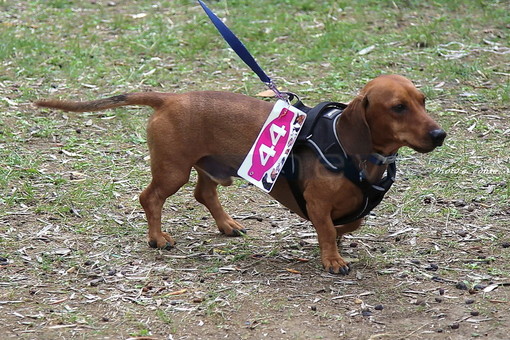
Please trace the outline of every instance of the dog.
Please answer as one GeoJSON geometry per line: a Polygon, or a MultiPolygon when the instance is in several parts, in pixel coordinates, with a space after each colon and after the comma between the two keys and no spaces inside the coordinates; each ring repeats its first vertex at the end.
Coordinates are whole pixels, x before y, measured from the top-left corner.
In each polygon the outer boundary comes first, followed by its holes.
{"type": "MultiPolygon", "coordinates": [[[[218,199],[217,185],[228,186],[251,147],[273,106],[270,102],[240,94],[210,91],[200,91],[181,94],[154,92],[124,94],[104,99],[82,102],[54,100],[43,100],[35,102],[36,106],[76,112],[99,111],[123,106],[134,105],[150,106],[155,110],[148,123],[147,133],[152,179],[139,198],[148,222],[148,244],[154,248],[170,249],[176,244],[172,236],[161,228],[162,207],[166,199],[189,181],[191,169],[195,169],[198,175],[193,197],[210,211],[220,232],[229,236],[239,236],[247,232],[242,225],[225,212],[218,199]]],[[[425,96],[407,78],[397,75],[382,75],[370,81],[348,105],[338,120],[336,130],[343,149],[356,160],[369,182],[376,183],[386,171],[387,165],[379,165],[366,162],[366,155],[377,153],[381,155],[395,155],[400,148],[406,146],[420,153],[427,153],[442,145],[447,133],[427,114],[425,107],[425,96]]],[[[333,173],[324,168],[313,152],[305,150],[301,155],[298,185],[306,202],[307,215],[303,213],[293,196],[289,194],[289,182],[283,175],[278,178],[270,194],[276,200],[302,217],[309,218],[317,232],[322,264],[327,272],[338,274],[348,274],[350,265],[340,256],[337,241],[345,234],[357,230],[362,223],[362,218],[346,224],[334,226],[333,221],[357,210],[362,203],[363,195],[360,189],[341,173],[333,173]]]]}

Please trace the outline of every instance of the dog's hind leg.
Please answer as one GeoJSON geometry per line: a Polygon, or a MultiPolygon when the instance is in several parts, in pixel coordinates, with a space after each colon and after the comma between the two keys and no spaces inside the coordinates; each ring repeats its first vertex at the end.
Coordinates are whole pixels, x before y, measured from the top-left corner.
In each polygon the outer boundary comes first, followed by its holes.
{"type": "Polygon", "coordinates": [[[198,174],[198,178],[194,194],[196,200],[206,206],[214,219],[220,232],[229,236],[238,236],[247,232],[242,225],[236,221],[229,215],[225,212],[219,200],[217,190],[218,182],[214,180],[204,171],[195,165],[198,174]]]}
{"type": "Polygon", "coordinates": [[[162,207],[167,198],[177,192],[181,186],[188,182],[191,169],[184,171],[173,169],[160,169],[156,172],[163,175],[155,176],[156,171],[153,171],[153,178],[150,184],[141,194],[139,198],[146,215],[149,227],[148,234],[148,244],[153,248],[170,249],[176,244],[171,235],[161,230],[162,207]]]}

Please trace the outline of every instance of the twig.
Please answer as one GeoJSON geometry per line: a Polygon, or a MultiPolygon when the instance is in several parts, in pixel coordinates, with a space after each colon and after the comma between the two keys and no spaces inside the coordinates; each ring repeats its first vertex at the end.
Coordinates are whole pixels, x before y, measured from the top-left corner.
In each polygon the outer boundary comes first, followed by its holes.
{"type": "Polygon", "coordinates": [[[409,339],[410,336],[422,329],[426,326],[427,326],[431,323],[427,323],[423,325],[410,333],[403,337],[401,338],[404,339],[409,339]]]}

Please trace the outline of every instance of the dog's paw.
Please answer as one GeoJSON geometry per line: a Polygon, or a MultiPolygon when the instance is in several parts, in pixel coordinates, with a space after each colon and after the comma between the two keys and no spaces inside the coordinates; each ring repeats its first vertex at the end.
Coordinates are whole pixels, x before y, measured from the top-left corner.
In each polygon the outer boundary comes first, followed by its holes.
{"type": "Polygon", "coordinates": [[[175,240],[167,233],[163,232],[157,237],[149,237],[148,240],[148,245],[152,248],[162,249],[167,250],[173,249],[176,243],[175,240]]]}
{"type": "Polygon", "coordinates": [[[241,236],[247,233],[246,229],[239,223],[230,217],[230,218],[224,221],[217,221],[217,225],[220,232],[228,236],[236,237],[241,236]]]}
{"type": "Polygon", "coordinates": [[[345,261],[338,255],[333,257],[327,258],[323,258],[322,260],[325,270],[332,274],[336,274],[347,275],[350,271],[350,264],[345,261]]]}

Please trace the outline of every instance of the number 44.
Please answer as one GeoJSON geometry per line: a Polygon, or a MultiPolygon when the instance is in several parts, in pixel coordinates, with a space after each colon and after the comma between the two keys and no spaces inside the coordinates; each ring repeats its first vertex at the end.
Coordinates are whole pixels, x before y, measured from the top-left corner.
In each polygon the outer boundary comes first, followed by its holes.
{"type": "Polygon", "coordinates": [[[279,126],[273,123],[270,127],[271,146],[269,146],[262,144],[259,149],[259,153],[260,159],[262,166],[266,165],[270,158],[274,157],[276,153],[275,147],[280,139],[280,138],[285,136],[287,134],[287,130],[285,129],[285,125],[279,126]]]}

